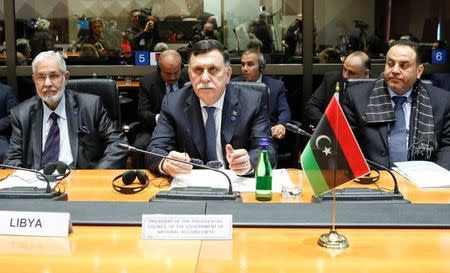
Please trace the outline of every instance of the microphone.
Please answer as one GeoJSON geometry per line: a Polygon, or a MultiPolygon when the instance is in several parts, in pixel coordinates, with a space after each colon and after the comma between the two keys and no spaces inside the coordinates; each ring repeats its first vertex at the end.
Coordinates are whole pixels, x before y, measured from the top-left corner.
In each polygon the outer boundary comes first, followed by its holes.
{"type": "Polygon", "coordinates": [[[305,131],[296,125],[295,125],[291,123],[286,123],[285,125],[286,129],[296,134],[308,137],[309,138],[313,137],[311,136],[313,135],[305,131]]]}
{"type": "Polygon", "coordinates": [[[237,44],[237,48],[238,52],[240,52],[240,48],[239,41],[236,31],[236,28],[233,28],[233,32],[235,36],[237,44]]]}
{"type": "MultiPolygon", "coordinates": [[[[398,183],[396,178],[392,171],[385,167],[377,163],[367,159],[365,159],[368,164],[372,167],[376,169],[381,169],[387,171],[393,179],[394,188],[392,193],[384,191],[380,189],[358,188],[350,188],[340,189],[336,190],[336,200],[349,201],[362,201],[381,202],[385,201],[390,202],[398,201],[396,202],[405,202],[409,203],[409,200],[405,199],[398,189],[398,183]]],[[[296,134],[304,136],[310,138],[313,136],[299,127],[291,123],[286,123],[286,129],[296,134]]],[[[332,200],[332,194],[328,193],[323,194],[325,195],[315,197],[315,201],[319,201],[332,200]]]]}
{"type": "Polygon", "coordinates": [[[240,195],[235,195],[233,191],[232,186],[231,180],[227,174],[219,169],[212,168],[210,167],[192,162],[188,162],[181,160],[172,158],[148,151],[140,149],[124,143],[118,143],[118,147],[124,150],[146,154],[157,157],[162,159],[171,160],[182,163],[194,166],[203,169],[214,171],[220,173],[225,176],[228,182],[228,189],[225,194],[222,189],[217,189],[202,187],[190,187],[183,190],[179,188],[173,189],[175,194],[171,195],[169,192],[161,193],[163,194],[158,193],[156,197],[171,199],[183,199],[200,200],[204,199],[213,200],[228,200],[241,201],[240,195]]]}
{"type": "Polygon", "coordinates": [[[44,199],[63,200],[67,200],[67,194],[63,192],[57,191],[52,191],[51,187],[50,182],[57,181],[61,180],[66,177],[70,174],[70,168],[64,163],[60,161],[52,162],[43,167],[43,174],[38,170],[3,164],[0,164],[0,167],[7,169],[12,169],[26,171],[36,173],[38,178],[39,179],[46,182],[46,188],[44,192],[40,192],[38,188],[34,187],[15,187],[7,189],[0,189],[0,198],[5,198],[9,199],[16,198],[30,199],[33,198],[44,199]],[[58,171],[58,174],[54,175],[55,170],[58,171]]]}

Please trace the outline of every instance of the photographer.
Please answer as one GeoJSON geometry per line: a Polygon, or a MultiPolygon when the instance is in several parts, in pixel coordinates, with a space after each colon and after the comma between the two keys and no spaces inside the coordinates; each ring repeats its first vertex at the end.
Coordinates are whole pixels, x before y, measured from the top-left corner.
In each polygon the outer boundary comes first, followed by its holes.
{"type": "Polygon", "coordinates": [[[211,23],[207,22],[205,23],[204,24],[202,30],[200,33],[193,36],[191,41],[188,46],[189,47],[191,48],[195,43],[201,40],[212,39],[217,40],[218,38],[218,32],[215,28],[214,30],[214,25],[211,23]]]}
{"type": "Polygon", "coordinates": [[[151,9],[143,8],[139,10],[135,9],[130,12],[130,18],[132,23],[131,27],[126,30],[125,37],[129,42],[133,51],[138,50],[142,50],[151,51],[155,44],[159,42],[157,27],[155,18],[151,14],[151,9]]]}
{"type": "MultiPolygon", "coordinates": [[[[303,44],[302,46],[303,40],[303,25],[302,14],[297,14],[294,22],[289,27],[284,38],[285,56],[286,60],[293,56],[302,56],[303,44]]],[[[314,41],[313,39],[314,48],[315,50],[316,44],[316,39],[317,33],[315,23],[313,29],[313,35],[314,41]]]]}

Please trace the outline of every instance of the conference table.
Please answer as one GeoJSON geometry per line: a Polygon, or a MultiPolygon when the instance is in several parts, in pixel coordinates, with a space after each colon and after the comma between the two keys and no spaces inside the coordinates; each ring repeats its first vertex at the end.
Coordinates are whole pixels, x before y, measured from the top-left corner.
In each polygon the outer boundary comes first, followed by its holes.
{"type": "MultiPolygon", "coordinates": [[[[346,236],[350,244],[349,248],[342,250],[331,250],[320,247],[317,243],[319,236],[329,231],[330,227],[266,227],[234,226],[231,240],[143,240],[141,236],[142,228],[138,225],[74,225],[72,233],[66,238],[11,236],[0,236],[0,264],[3,272],[121,272],[277,272],[281,273],[298,272],[450,272],[450,230],[446,228],[392,228],[338,227],[338,232],[346,236]]],[[[114,191],[110,182],[125,170],[74,170],[60,185],[68,195],[68,202],[133,202],[137,204],[144,202],[151,206],[155,203],[147,201],[159,191],[169,186],[169,181],[149,175],[151,179],[150,186],[138,194],[126,195],[114,191]]],[[[398,175],[399,189],[413,204],[429,203],[436,204],[450,204],[450,189],[420,189],[398,175]]],[[[311,202],[312,191],[299,170],[288,168],[288,173],[293,182],[303,189],[300,198],[284,199],[279,193],[275,193],[272,202],[257,202],[252,193],[242,193],[243,202],[259,206],[286,203],[293,206],[300,206],[311,202]]],[[[377,185],[384,188],[393,188],[388,173],[381,172],[381,177],[377,185]]],[[[354,182],[348,182],[340,187],[362,187],[354,182]]],[[[7,176],[8,170],[1,170],[1,177],[7,176]]],[[[329,214],[331,220],[331,210],[324,210],[323,214],[329,214]]],[[[54,201],[56,205],[67,202],[54,201]]],[[[115,214],[115,209],[111,208],[110,214],[115,214]]]]}

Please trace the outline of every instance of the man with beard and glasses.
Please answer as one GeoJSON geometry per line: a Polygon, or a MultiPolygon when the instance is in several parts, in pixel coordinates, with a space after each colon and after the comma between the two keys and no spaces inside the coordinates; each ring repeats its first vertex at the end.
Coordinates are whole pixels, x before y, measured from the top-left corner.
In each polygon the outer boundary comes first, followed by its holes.
{"type": "Polygon", "coordinates": [[[392,167],[396,162],[414,160],[426,160],[435,162],[445,168],[450,170],[450,92],[424,83],[420,79],[424,69],[419,43],[407,40],[399,40],[393,43],[387,53],[384,72],[376,82],[357,84],[347,88],[343,106],[344,111],[366,158],[388,167],[392,167]]]}
{"type": "MultiPolygon", "coordinates": [[[[189,63],[188,74],[192,84],[184,87],[176,92],[167,93],[163,99],[160,115],[150,143],[147,150],[156,153],[188,162],[192,158],[199,159],[204,162],[219,161],[238,175],[250,175],[255,168],[259,150],[259,143],[262,138],[267,138],[269,142],[269,152],[272,165],[276,165],[277,157],[276,149],[271,136],[271,129],[267,104],[267,98],[262,92],[252,91],[236,85],[229,84],[232,72],[228,52],[222,44],[215,40],[202,40],[193,45],[189,63]]],[[[170,160],[163,160],[148,155],[147,162],[150,170],[174,177],[191,172],[192,166],[170,160]]]]}
{"type": "Polygon", "coordinates": [[[8,151],[5,158],[4,164],[28,168],[39,169],[45,166],[48,162],[61,161],[73,168],[82,169],[96,168],[101,169],[119,169],[124,167],[128,155],[116,146],[118,142],[127,142],[123,132],[119,131],[107,115],[107,112],[98,96],[71,91],[65,88],[70,75],[63,58],[58,52],[46,51],[37,55],[32,63],[32,78],[36,88],[37,95],[21,103],[11,111],[12,134],[8,151]]]}

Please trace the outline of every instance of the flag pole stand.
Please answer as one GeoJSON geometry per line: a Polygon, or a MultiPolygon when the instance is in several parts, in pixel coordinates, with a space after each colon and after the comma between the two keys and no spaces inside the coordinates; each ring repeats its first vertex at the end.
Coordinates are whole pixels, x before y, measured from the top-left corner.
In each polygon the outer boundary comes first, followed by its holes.
{"type": "Polygon", "coordinates": [[[344,235],[340,234],[336,231],[335,225],[336,207],[336,195],[334,187],[332,190],[333,194],[332,215],[332,225],[331,229],[329,233],[323,234],[319,237],[318,244],[323,247],[329,249],[344,249],[349,247],[349,243],[347,239],[344,235]]]}
{"type": "MultiPolygon", "coordinates": [[[[337,164],[336,152],[337,150],[337,142],[335,139],[333,143],[334,144],[332,156],[332,160],[330,161],[333,172],[334,187],[332,189],[332,195],[333,199],[332,206],[332,224],[330,232],[326,234],[323,234],[319,237],[318,244],[323,247],[329,249],[345,249],[349,247],[349,243],[347,239],[344,235],[340,234],[336,231],[335,225],[336,221],[336,189],[335,191],[336,186],[337,164]]],[[[339,83],[337,83],[336,87],[337,99],[339,95],[339,83]]],[[[338,121],[336,119],[336,124],[338,121]]],[[[339,126],[336,127],[339,128],[339,126]]]]}
{"type": "Polygon", "coordinates": [[[344,235],[340,234],[335,230],[330,230],[330,232],[326,234],[322,234],[319,239],[318,242],[319,245],[325,248],[332,249],[344,249],[348,247],[349,243],[347,239],[344,235]]]}

